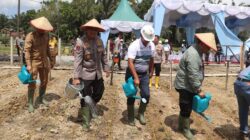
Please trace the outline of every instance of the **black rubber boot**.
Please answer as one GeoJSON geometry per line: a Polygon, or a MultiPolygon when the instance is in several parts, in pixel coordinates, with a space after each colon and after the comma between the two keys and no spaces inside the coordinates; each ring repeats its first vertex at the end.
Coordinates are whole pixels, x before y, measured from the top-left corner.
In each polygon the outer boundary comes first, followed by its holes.
{"type": "Polygon", "coordinates": [[[33,99],[35,91],[34,89],[28,89],[28,109],[29,113],[34,112],[33,99]]]}
{"type": "Polygon", "coordinates": [[[144,118],[144,113],[146,110],[147,104],[141,102],[139,107],[138,114],[138,118],[141,124],[144,125],[146,124],[145,117],[144,118]]]}
{"type": "Polygon", "coordinates": [[[135,126],[134,115],[134,105],[127,105],[128,117],[128,124],[132,126],[135,126]]]}
{"type": "Polygon", "coordinates": [[[185,117],[179,116],[179,127],[178,128],[185,137],[189,140],[195,140],[190,128],[190,121],[189,117],[185,117]]]}
{"type": "Polygon", "coordinates": [[[90,127],[90,110],[88,106],[86,107],[82,107],[81,110],[83,120],[82,127],[84,131],[89,131],[90,127]]]}
{"type": "Polygon", "coordinates": [[[47,106],[48,106],[49,102],[48,104],[48,100],[47,102],[44,98],[46,90],[46,88],[40,88],[39,91],[39,95],[36,100],[36,104],[39,105],[39,104],[43,104],[47,106]]]}

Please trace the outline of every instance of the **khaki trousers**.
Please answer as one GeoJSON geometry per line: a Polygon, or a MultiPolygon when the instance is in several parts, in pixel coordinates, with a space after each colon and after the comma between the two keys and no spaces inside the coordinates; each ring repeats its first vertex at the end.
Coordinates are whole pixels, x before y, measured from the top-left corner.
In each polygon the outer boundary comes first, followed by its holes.
{"type": "MultiPolygon", "coordinates": [[[[39,73],[40,82],[41,80],[40,88],[45,88],[45,90],[48,82],[48,78],[49,68],[45,67],[44,69],[44,67],[40,68],[36,67],[32,67],[31,76],[32,74],[32,80],[37,80],[37,77],[39,73]]],[[[36,83],[30,83],[28,86],[29,89],[35,89],[36,87],[36,83]]]]}

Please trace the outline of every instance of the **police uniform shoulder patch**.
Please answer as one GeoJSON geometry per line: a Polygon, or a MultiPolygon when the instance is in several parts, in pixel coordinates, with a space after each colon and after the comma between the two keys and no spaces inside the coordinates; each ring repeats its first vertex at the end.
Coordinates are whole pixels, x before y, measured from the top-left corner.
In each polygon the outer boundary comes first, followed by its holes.
{"type": "Polygon", "coordinates": [[[99,37],[96,42],[98,47],[103,47],[103,44],[101,39],[99,37]]]}
{"type": "Polygon", "coordinates": [[[78,45],[75,47],[75,51],[79,52],[81,49],[80,45],[78,45]]]}

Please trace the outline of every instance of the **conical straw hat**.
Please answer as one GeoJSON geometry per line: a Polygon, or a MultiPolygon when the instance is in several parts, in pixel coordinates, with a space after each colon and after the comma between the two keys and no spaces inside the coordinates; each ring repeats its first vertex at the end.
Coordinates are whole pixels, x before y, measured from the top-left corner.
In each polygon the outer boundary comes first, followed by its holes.
{"type": "Polygon", "coordinates": [[[88,28],[94,28],[99,32],[103,32],[106,30],[102,27],[101,23],[100,25],[96,19],[93,19],[91,20],[85,24],[83,26],[82,24],[80,28],[83,30],[86,30],[88,28]]]}
{"type": "Polygon", "coordinates": [[[207,46],[216,51],[217,51],[216,42],[215,41],[215,37],[213,33],[199,33],[195,34],[196,37],[197,38],[203,43],[207,46]]]}
{"type": "Polygon", "coordinates": [[[52,31],[53,29],[52,25],[50,23],[47,18],[43,17],[39,17],[41,18],[34,19],[30,21],[30,24],[37,29],[43,30],[46,31],[52,31]]]}

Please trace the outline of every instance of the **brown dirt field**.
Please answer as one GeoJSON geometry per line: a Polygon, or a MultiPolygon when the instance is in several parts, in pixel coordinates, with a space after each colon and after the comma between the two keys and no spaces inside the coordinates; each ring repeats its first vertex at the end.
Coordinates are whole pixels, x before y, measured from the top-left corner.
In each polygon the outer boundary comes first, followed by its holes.
{"type": "MultiPolygon", "coordinates": [[[[145,115],[148,123],[143,127],[136,119],[136,126],[132,127],[127,124],[126,98],[122,90],[121,84],[124,82],[124,75],[114,74],[114,86],[109,85],[110,79],[105,78],[105,92],[102,99],[98,104],[98,109],[99,117],[91,121],[91,132],[82,132],[81,123],[77,121],[78,110],[80,106],[79,99],[71,100],[64,97],[64,89],[68,79],[72,76],[72,71],[68,70],[53,70],[52,75],[53,79],[49,83],[46,97],[50,102],[48,107],[42,105],[37,108],[34,113],[28,113],[27,108],[27,86],[20,83],[17,77],[18,70],[12,69],[0,69],[0,134],[0,139],[7,140],[66,140],[71,139],[78,140],[103,140],[125,140],[129,139],[138,140],[186,140],[177,130],[179,108],[178,103],[178,94],[174,89],[170,90],[169,85],[169,77],[161,77],[160,82],[160,89],[151,88],[151,98],[145,115]]],[[[225,77],[206,77],[202,88],[212,94],[212,100],[209,108],[205,113],[212,118],[212,123],[208,122],[200,116],[193,112],[191,117],[193,121],[191,127],[195,129],[195,138],[198,140],[238,140],[238,116],[237,103],[233,88],[234,77],[229,77],[229,88],[227,92],[225,90],[225,77]]],[[[226,69],[224,65],[206,66],[206,73],[225,73],[226,69]]],[[[231,66],[229,72],[232,73],[239,71],[239,67],[231,66]]],[[[166,65],[163,69],[161,73],[169,73],[169,69],[166,65]]],[[[140,101],[136,101],[136,107],[137,109],[140,101]]],[[[176,70],[176,64],[173,69],[176,70]]]]}

